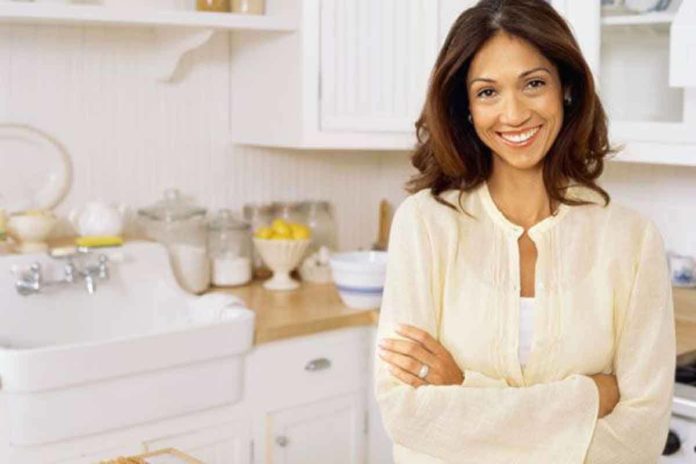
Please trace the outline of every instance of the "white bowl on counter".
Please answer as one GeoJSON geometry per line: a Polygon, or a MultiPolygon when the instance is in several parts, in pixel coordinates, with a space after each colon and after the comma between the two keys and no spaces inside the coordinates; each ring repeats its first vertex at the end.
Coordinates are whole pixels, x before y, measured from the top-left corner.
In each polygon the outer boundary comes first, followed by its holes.
{"type": "Polygon", "coordinates": [[[10,216],[7,226],[9,235],[18,243],[18,251],[22,253],[29,253],[42,252],[48,249],[46,242],[57,221],[56,217],[47,211],[34,214],[18,214],[10,216]]]}
{"type": "Polygon", "coordinates": [[[279,240],[263,239],[254,237],[253,242],[261,257],[269,269],[273,271],[273,276],[263,284],[264,288],[271,290],[287,291],[297,289],[300,284],[290,276],[290,272],[298,266],[310,242],[310,239],[294,240],[279,240]]]}
{"type": "Polygon", "coordinates": [[[331,256],[330,262],[333,279],[341,299],[346,306],[357,309],[372,309],[379,308],[381,304],[384,284],[386,273],[387,253],[382,251],[352,251],[354,252],[336,253],[331,256]]]}

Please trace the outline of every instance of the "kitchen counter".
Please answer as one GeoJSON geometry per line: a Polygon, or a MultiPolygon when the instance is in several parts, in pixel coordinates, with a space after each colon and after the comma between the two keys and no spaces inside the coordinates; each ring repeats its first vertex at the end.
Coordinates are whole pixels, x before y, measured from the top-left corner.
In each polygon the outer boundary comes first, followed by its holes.
{"type": "Polygon", "coordinates": [[[674,305],[676,324],[675,322],[677,345],[677,354],[678,356],[686,353],[696,351],[696,289],[673,288],[674,305]]]}
{"type": "MultiPolygon", "coordinates": [[[[252,308],[256,313],[255,345],[281,339],[348,327],[377,324],[379,315],[379,310],[357,310],[348,308],[340,301],[338,293],[332,284],[322,284],[302,283],[298,290],[286,292],[270,291],[262,288],[262,281],[255,281],[249,285],[228,290],[217,290],[231,293],[243,299],[248,307],[252,308]]],[[[674,288],[677,346],[678,355],[696,350],[696,290],[690,289],[674,288]]]]}
{"type": "Polygon", "coordinates": [[[247,306],[256,312],[255,334],[254,343],[259,344],[281,339],[311,334],[336,329],[377,324],[379,311],[375,309],[371,310],[361,310],[348,308],[340,301],[338,293],[333,284],[324,284],[302,283],[298,290],[290,291],[270,291],[263,288],[262,281],[255,281],[249,285],[222,291],[231,293],[243,299],[247,306]]]}

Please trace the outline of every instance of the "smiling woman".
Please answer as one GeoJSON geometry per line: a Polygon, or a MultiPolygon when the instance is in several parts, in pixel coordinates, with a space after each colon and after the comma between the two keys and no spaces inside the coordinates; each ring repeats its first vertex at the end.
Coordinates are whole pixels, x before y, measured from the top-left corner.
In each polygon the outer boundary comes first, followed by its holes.
{"type": "Polygon", "coordinates": [[[654,224],[633,210],[615,204],[596,182],[611,150],[608,142],[606,117],[594,87],[592,75],[567,24],[545,0],[484,0],[462,13],[453,26],[436,62],[423,112],[416,124],[420,143],[411,160],[419,172],[406,184],[411,195],[399,206],[393,219],[378,334],[381,347],[375,365],[375,391],[386,429],[393,441],[396,463],[489,463],[655,464],[664,447],[670,418],[676,356],[672,296],[662,238],[654,224]]]}

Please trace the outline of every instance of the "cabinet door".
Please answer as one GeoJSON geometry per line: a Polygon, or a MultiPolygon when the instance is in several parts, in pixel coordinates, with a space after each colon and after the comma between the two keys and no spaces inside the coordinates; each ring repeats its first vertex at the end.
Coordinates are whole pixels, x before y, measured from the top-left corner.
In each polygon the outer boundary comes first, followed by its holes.
{"type": "Polygon", "coordinates": [[[322,0],[320,18],[321,25],[320,52],[320,125],[322,131],[346,130],[366,132],[412,132],[424,100],[428,78],[438,50],[439,0],[322,0]]]}
{"type": "Polygon", "coordinates": [[[251,457],[251,442],[249,426],[245,421],[239,421],[201,429],[189,432],[166,437],[153,439],[145,442],[145,449],[149,452],[167,448],[176,448],[207,464],[249,464],[251,457]]]}
{"type": "Polygon", "coordinates": [[[272,464],[364,464],[366,457],[366,424],[365,391],[355,393],[269,414],[267,424],[269,432],[267,447],[271,448],[272,464]]]}
{"type": "Polygon", "coordinates": [[[581,50],[593,73],[595,79],[595,83],[599,86],[600,61],[601,39],[601,0],[588,0],[584,1],[570,0],[549,0],[554,7],[569,23],[580,46],[581,50]]]}

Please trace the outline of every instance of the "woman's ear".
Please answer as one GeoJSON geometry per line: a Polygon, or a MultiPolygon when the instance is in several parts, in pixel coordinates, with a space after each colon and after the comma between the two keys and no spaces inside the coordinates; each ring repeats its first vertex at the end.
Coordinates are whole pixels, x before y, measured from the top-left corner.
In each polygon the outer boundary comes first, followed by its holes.
{"type": "Polygon", "coordinates": [[[563,97],[565,105],[570,105],[572,102],[572,91],[571,87],[566,87],[564,90],[564,97],[563,97]]]}

